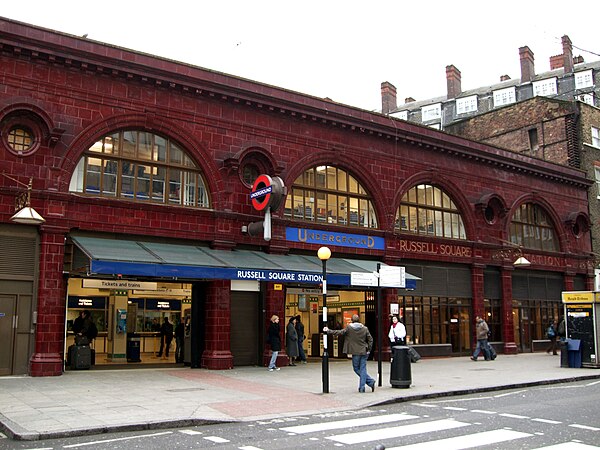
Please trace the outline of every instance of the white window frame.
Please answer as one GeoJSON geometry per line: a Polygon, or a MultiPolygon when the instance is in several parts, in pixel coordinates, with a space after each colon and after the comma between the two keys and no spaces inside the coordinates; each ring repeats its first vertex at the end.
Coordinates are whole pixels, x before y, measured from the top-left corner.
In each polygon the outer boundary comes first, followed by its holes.
{"type": "Polygon", "coordinates": [[[593,86],[593,74],[592,69],[584,71],[578,72],[575,73],[575,88],[580,89],[593,86]]]}
{"type": "Polygon", "coordinates": [[[472,95],[472,96],[460,98],[456,99],[456,114],[463,114],[471,112],[477,111],[478,107],[478,99],[477,95],[472,95]]]}
{"type": "Polygon", "coordinates": [[[424,106],[421,109],[422,122],[425,122],[433,120],[439,120],[441,117],[441,103],[435,103],[437,104],[432,104],[424,106]]]}
{"type": "Polygon", "coordinates": [[[548,96],[557,94],[557,77],[551,78],[533,82],[533,92],[534,96],[548,96]]]}
{"type": "Polygon", "coordinates": [[[497,107],[505,105],[514,103],[516,102],[515,87],[506,88],[494,91],[493,92],[494,107],[497,107]]]}
{"type": "Polygon", "coordinates": [[[595,175],[595,179],[597,187],[597,199],[600,199],[600,166],[596,166],[598,165],[594,166],[595,175]]]}
{"type": "Polygon", "coordinates": [[[597,148],[600,148],[600,128],[594,127],[592,125],[591,130],[591,145],[597,148]]]}
{"type": "Polygon", "coordinates": [[[592,93],[588,93],[584,94],[579,94],[575,96],[576,100],[583,102],[592,106],[596,106],[594,104],[594,94],[592,93]]]}
{"type": "Polygon", "coordinates": [[[390,115],[392,116],[399,119],[408,121],[408,110],[403,110],[405,111],[401,111],[393,113],[390,115]]]}

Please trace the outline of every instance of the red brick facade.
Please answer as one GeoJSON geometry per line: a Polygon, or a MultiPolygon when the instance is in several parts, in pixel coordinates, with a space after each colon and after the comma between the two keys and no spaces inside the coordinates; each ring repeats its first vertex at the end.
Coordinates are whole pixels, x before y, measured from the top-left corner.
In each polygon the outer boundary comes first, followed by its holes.
{"type": "MultiPolygon", "coordinates": [[[[274,214],[272,240],[268,242],[241,234],[241,226],[260,218],[250,205],[247,186],[243,184],[238,170],[247,157],[258,161],[267,173],[280,176],[288,186],[309,167],[329,165],[340,167],[352,174],[372,197],[380,228],[369,232],[386,239],[385,251],[339,248],[334,251],[347,257],[360,256],[398,264],[405,260],[456,263],[472,267],[473,312],[482,311],[484,266],[502,267],[505,351],[513,351],[510,284],[511,260],[495,258],[500,239],[506,239],[510,217],[517,207],[527,200],[543,206],[553,220],[560,243],[560,254],[541,254],[531,269],[563,273],[566,279],[591,276],[589,235],[576,239],[565,220],[570,213],[586,214],[588,182],[580,171],[531,158],[420,126],[306,95],[2,19],[0,42],[0,122],[25,118],[41,130],[40,147],[28,156],[10,152],[4,140],[0,148],[0,171],[24,181],[33,176],[32,204],[47,220],[40,228],[41,245],[35,349],[31,362],[31,375],[58,375],[62,370],[65,307],[64,240],[73,229],[103,233],[161,237],[208,243],[214,248],[230,249],[243,244],[272,254],[308,249],[314,255],[318,246],[285,241],[285,227],[303,225],[274,214]],[[99,138],[118,129],[143,129],[177,141],[204,173],[213,206],[207,210],[136,203],[115,199],[89,197],[68,192],[70,178],[82,153],[99,138]],[[395,215],[402,195],[417,183],[430,183],[442,187],[459,207],[466,229],[467,241],[442,240],[394,233],[395,215]],[[492,224],[483,215],[490,197],[499,198],[506,208],[492,224]]],[[[213,281],[208,289],[206,309],[206,348],[202,356],[202,366],[221,370],[233,366],[227,333],[230,325],[228,281],[213,281]]],[[[3,177],[0,182],[0,223],[10,223],[15,185],[3,177]]],[[[276,313],[283,317],[284,293],[268,290],[266,318],[276,313]]],[[[334,232],[361,233],[361,229],[336,226],[334,232]]],[[[558,133],[553,139],[557,142],[565,137],[558,133]]],[[[329,228],[312,223],[311,228],[329,228]]]]}

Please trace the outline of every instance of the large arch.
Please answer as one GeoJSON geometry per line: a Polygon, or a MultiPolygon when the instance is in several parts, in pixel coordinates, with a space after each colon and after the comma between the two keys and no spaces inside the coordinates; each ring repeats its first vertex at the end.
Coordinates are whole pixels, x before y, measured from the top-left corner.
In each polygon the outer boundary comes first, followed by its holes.
{"type": "Polygon", "coordinates": [[[448,194],[456,205],[462,218],[466,236],[466,240],[472,240],[475,233],[475,218],[472,206],[464,196],[461,190],[449,179],[441,175],[436,171],[425,171],[413,175],[402,182],[397,191],[393,203],[393,220],[395,220],[396,213],[403,197],[408,190],[413,187],[420,184],[430,184],[438,187],[448,194]]]}
{"type": "Polygon", "coordinates": [[[382,191],[381,187],[375,184],[371,178],[364,176],[364,166],[358,161],[345,155],[342,162],[339,154],[331,151],[324,151],[316,155],[310,154],[298,160],[289,171],[285,181],[287,186],[292,186],[296,179],[306,170],[312,167],[326,165],[338,168],[347,172],[355,178],[365,190],[368,193],[376,215],[378,227],[370,229],[385,231],[388,227],[389,221],[386,203],[381,195],[374,195],[382,191]]]}
{"type": "Polygon", "coordinates": [[[72,142],[60,165],[62,175],[59,186],[60,191],[68,191],[70,178],[80,158],[93,142],[117,130],[128,129],[139,129],[161,135],[172,139],[180,144],[186,153],[202,171],[212,200],[212,204],[215,209],[222,200],[220,194],[224,182],[217,166],[212,158],[206,157],[208,153],[202,144],[195,139],[191,134],[176,124],[163,118],[148,114],[126,114],[116,115],[91,125],[82,131],[72,142]]]}

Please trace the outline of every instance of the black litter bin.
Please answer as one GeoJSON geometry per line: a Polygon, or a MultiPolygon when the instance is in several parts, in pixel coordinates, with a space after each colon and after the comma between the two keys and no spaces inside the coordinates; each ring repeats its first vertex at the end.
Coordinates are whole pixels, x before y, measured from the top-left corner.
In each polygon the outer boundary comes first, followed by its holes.
{"type": "Polygon", "coordinates": [[[141,338],[139,337],[127,336],[127,343],[126,354],[128,362],[141,362],[140,355],[140,348],[141,338]]]}
{"type": "Polygon", "coordinates": [[[559,341],[560,353],[560,367],[563,368],[568,368],[569,366],[568,350],[567,345],[567,341],[565,340],[561,340],[559,341]]]}
{"type": "Polygon", "coordinates": [[[571,368],[582,368],[582,359],[581,340],[575,339],[570,339],[567,341],[568,353],[568,366],[571,368]]]}
{"type": "Polygon", "coordinates": [[[409,388],[412,381],[411,374],[411,362],[409,352],[409,347],[405,346],[392,346],[392,358],[390,376],[390,384],[395,388],[409,388]]]}

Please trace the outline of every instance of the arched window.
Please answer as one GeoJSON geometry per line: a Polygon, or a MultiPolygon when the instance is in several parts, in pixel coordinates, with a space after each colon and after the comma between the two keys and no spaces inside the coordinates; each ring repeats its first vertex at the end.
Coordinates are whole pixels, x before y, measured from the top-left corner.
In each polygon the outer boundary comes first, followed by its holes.
{"type": "Polygon", "coordinates": [[[456,206],[450,197],[439,187],[427,184],[420,184],[409,189],[402,199],[396,215],[395,230],[399,232],[405,232],[438,237],[457,239],[467,239],[462,218],[456,206]]]}
{"type": "Polygon", "coordinates": [[[510,241],[515,244],[520,245],[526,248],[548,251],[559,251],[559,244],[552,221],[541,207],[532,203],[524,203],[515,212],[512,217],[510,227],[510,241]]]}
{"type": "Polygon", "coordinates": [[[377,228],[377,219],[373,205],[369,195],[353,176],[341,169],[330,166],[319,166],[308,169],[296,179],[286,198],[284,215],[293,219],[313,222],[372,228],[377,228]]]}
{"type": "Polygon", "coordinates": [[[71,178],[70,191],[98,196],[125,199],[135,201],[204,208],[211,207],[205,181],[200,170],[181,148],[171,140],[148,132],[133,130],[124,130],[107,135],[92,145],[80,160],[71,178]]]}

